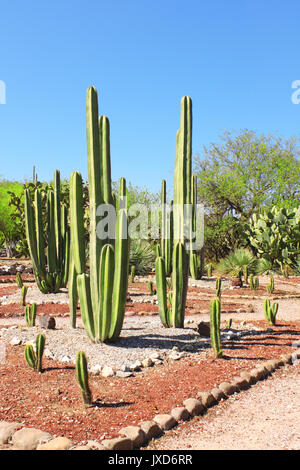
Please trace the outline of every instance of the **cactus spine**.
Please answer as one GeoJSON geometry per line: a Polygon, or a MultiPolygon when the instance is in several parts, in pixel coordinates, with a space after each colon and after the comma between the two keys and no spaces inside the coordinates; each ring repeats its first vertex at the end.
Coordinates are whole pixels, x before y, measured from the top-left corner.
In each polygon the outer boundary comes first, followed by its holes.
{"type": "Polygon", "coordinates": [[[45,257],[45,243],[42,216],[42,207],[41,190],[36,188],[34,199],[33,208],[29,190],[25,189],[25,215],[26,235],[31,259],[33,266],[35,278],[39,289],[44,293],[57,292],[61,287],[66,286],[68,278],[69,250],[69,230],[67,226],[67,212],[65,207],[61,205],[60,196],[60,173],[57,169],[54,174],[54,189],[49,189],[47,193],[47,223],[46,236],[48,243],[45,257]]]}
{"type": "Polygon", "coordinates": [[[124,319],[128,282],[129,256],[129,248],[127,222],[127,206],[123,203],[126,199],[126,183],[123,177],[120,181],[119,206],[116,219],[114,247],[111,243],[106,243],[98,237],[96,232],[98,220],[97,209],[101,204],[113,204],[113,198],[111,188],[109,134],[109,123],[107,117],[101,116],[98,120],[98,103],[97,92],[94,87],[89,87],[87,91],[87,104],[86,108],[89,192],[90,214],[89,260],[90,270],[89,274],[86,273],[85,244],[83,218],[82,178],[79,172],[72,172],[70,183],[71,242],[71,252],[74,263],[83,324],[90,339],[94,342],[111,342],[116,340],[120,333],[124,319]]]}
{"type": "Polygon", "coordinates": [[[92,394],[89,387],[88,379],[88,375],[87,362],[85,354],[82,350],[77,353],[76,362],[76,377],[80,387],[82,393],[82,397],[85,404],[91,404],[92,402],[92,394]]]}
{"type": "Polygon", "coordinates": [[[276,317],[278,310],[278,303],[276,302],[271,306],[269,298],[264,301],[264,309],[265,317],[269,324],[274,326],[276,323],[276,317]]]}
{"type": "Polygon", "coordinates": [[[216,358],[221,357],[223,353],[221,347],[220,324],[220,301],[219,299],[215,299],[211,301],[210,308],[210,328],[211,344],[214,351],[214,354],[216,358]]]}
{"type": "Polygon", "coordinates": [[[36,338],[36,353],[34,350],[32,345],[28,343],[25,347],[25,358],[28,365],[38,372],[42,372],[42,359],[44,351],[45,345],[45,337],[43,334],[39,334],[36,338]]]}
{"type": "Polygon", "coordinates": [[[37,305],[38,304],[34,303],[31,305],[27,305],[25,309],[25,320],[27,325],[30,326],[35,326],[35,322],[37,310],[37,305]]]}

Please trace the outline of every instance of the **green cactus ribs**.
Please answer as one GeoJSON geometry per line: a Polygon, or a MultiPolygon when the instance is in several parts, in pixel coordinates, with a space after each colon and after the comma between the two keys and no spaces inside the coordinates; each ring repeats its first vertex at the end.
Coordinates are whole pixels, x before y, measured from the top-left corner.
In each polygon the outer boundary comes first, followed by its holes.
{"type": "Polygon", "coordinates": [[[39,289],[43,293],[57,293],[61,287],[65,287],[68,281],[70,248],[69,233],[69,229],[67,223],[67,211],[65,206],[61,204],[60,195],[60,173],[57,169],[54,174],[54,189],[47,190],[47,221],[45,230],[43,224],[43,211],[42,204],[41,189],[36,189],[33,203],[31,200],[31,196],[28,189],[25,190],[25,217],[26,235],[35,278],[39,289]]]}
{"type": "MultiPolygon", "coordinates": [[[[112,204],[115,199],[111,189],[109,120],[104,116],[98,117],[98,101],[97,90],[93,87],[89,87],[87,91],[86,108],[86,118],[88,165],[90,217],[89,221],[90,233],[88,242],[89,260],[89,272],[86,271],[86,243],[84,231],[82,179],[79,172],[72,172],[70,183],[71,252],[72,276],[72,283],[76,283],[80,304],[82,320],[88,336],[95,343],[116,341],[121,331],[124,319],[128,282],[129,260],[129,251],[127,207],[120,203],[126,196],[126,181],[122,177],[120,181],[119,200],[117,204],[116,223],[114,230],[115,239],[105,241],[97,235],[97,225],[99,221],[97,214],[97,208],[103,204],[112,204]]],[[[76,298],[70,295],[70,304],[74,307],[76,298]]]]}

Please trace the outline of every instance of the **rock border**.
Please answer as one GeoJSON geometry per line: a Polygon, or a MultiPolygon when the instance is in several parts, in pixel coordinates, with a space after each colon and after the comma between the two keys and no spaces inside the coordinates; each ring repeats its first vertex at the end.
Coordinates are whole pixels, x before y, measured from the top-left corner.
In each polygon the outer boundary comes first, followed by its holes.
{"type": "Polygon", "coordinates": [[[242,370],[239,376],[235,377],[229,382],[224,382],[209,392],[201,391],[197,393],[197,398],[193,397],[185,399],[182,406],[178,406],[172,409],[170,414],[158,414],[154,416],[153,420],[141,422],[138,426],[129,425],[120,429],[118,433],[120,437],[105,439],[100,442],[89,440],[87,445],[74,445],[71,440],[65,437],[55,437],[44,431],[32,428],[24,427],[19,423],[0,421],[0,449],[5,450],[129,450],[138,449],[149,444],[152,439],[157,439],[167,431],[175,427],[181,422],[189,420],[196,416],[204,414],[207,409],[217,405],[219,401],[249,388],[257,382],[266,379],[275,371],[281,367],[289,364],[296,365],[300,359],[300,350],[291,353],[283,354],[277,359],[268,360],[256,365],[250,372],[242,370]]]}

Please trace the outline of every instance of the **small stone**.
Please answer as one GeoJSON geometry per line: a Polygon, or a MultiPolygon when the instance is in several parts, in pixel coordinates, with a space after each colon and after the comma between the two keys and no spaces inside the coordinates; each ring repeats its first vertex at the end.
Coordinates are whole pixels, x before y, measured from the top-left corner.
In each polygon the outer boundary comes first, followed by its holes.
{"type": "Polygon", "coordinates": [[[36,450],[67,450],[71,447],[72,443],[73,442],[69,439],[64,437],[59,437],[52,439],[45,443],[38,446],[36,450]]]}
{"type": "Polygon", "coordinates": [[[129,426],[122,428],[119,432],[119,434],[124,436],[132,440],[134,448],[138,448],[145,444],[147,440],[145,432],[138,426],[129,426]]]}
{"type": "Polygon", "coordinates": [[[248,382],[249,385],[252,385],[256,383],[256,381],[254,377],[248,372],[244,371],[243,371],[240,373],[240,377],[248,382]]]}
{"type": "Polygon", "coordinates": [[[188,398],[190,399],[186,399],[183,403],[185,407],[186,407],[188,411],[192,416],[196,416],[201,414],[201,412],[205,409],[201,401],[197,399],[193,398],[188,398]]]}
{"type": "Polygon", "coordinates": [[[116,375],[117,377],[126,378],[133,376],[133,372],[126,372],[119,370],[116,373],[116,375]]]}
{"type": "Polygon", "coordinates": [[[176,407],[171,410],[171,414],[177,422],[181,421],[185,421],[189,419],[190,418],[190,414],[186,408],[184,407],[176,407]]]}
{"type": "Polygon", "coordinates": [[[111,450],[132,450],[133,448],[133,444],[132,440],[128,438],[124,438],[120,437],[121,438],[106,439],[101,442],[101,443],[106,449],[111,450]]]}
{"type": "Polygon", "coordinates": [[[39,324],[41,328],[50,329],[55,329],[56,324],[55,319],[54,317],[50,317],[49,315],[43,315],[37,318],[39,318],[39,324]]]}
{"type": "Polygon", "coordinates": [[[36,450],[37,446],[50,440],[53,437],[48,433],[37,429],[31,428],[24,428],[15,432],[12,437],[12,443],[15,449],[22,450],[36,450]]]}
{"type": "Polygon", "coordinates": [[[99,364],[95,364],[97,365],[92,366],[90,370],[90,373],[95,376],[99,375],[102,369],[102,366],[99,364]]]}
{"type": "Polygon", "coordinates": [[[10,342],[10,344],[14,346],[19,345],[22,343],[22,340],[16,336],[14,336],[10,342]]]}
{"type": "Polygon", "coordinates": [[[224,382],[219,385],[219,389],[227,396],[231,395],[236,392],[238,391],[237,387],[227,382],[224,382]]]}
{"type": "Polygon", "coordinates": [[[142,368],[142,364],[141,361],[137,360],[137,361],[130,365],[129,368],[132,371],[138,371],[142,368]]]}
{"type": "Polygon", "coordinates": [[[104,366],[102,370],[101,375],[104,377],[111,377],[115,375],[113,370],[112,368],[108,366],[104,366]]]}
{"type": "Polygon", "coordinates": [[[216,400],[214,396],[209,392],[199,392],[197,395],[201,400],[202,403],[205,408],[208,408],[216,404],[216,400]]]}
{"type": "Polygon", "coordinates": [[[279,357],[286,363],[284,364],[291,364],[292,362],[292,355],[290,354],[284,354],[279,357]]]}
{"type": "Polygon", "coordinates": [[[234,278],[236,279],[233,279],[231,283],[232,287],[243,287],[243,283],[242,279],[238,278],[234,278]]]}
{"type": "Polygon", "coordinates": [[[205,322],[201,321],[197,326],[197,330],[200,336],[206,337],[210,337],[210,324],[207,322],[205,322]]]}
{"type": "Polygon", "coordinates": [[[162,434],[162,430],[158,424],[156,422],[152,421],[147,421],[139,423],[141,428],[144,432],[148,441],[150,441],[150,440],[160,436],[162,434]]]}
{"type": "Polygon", "coordinates": [[[232,381],[232,384],[238,388],[240,390],[247,390],[245,389],[249,388],[249,383],[245,378],[241,377],[234,377],[232,381]]]}
{"type": "Polygon", "coordinates": [[[150,357],[145,359],[142,362],[142,366],[146,368],[149,367],[153,366],[153,364],[154,364],[152,359],[150,357]]]}
{"type": "Polygon", "coordinates": [[[128,366],[124,364],[121,366],[120,366],[119,370],[123,372],[129,372],[130,370],[128,366]]]}
{"type": "Polygon", "coordinates": [[[162,430],[168,430],[175,426],[177,423],[177,422],[173,416],[168,414],[158,414],[160,415],[156,415],[153,420],[159,425],[162,430]]]}
{"type": "Polygon", "coordinates": [[[87,444],[87,446],[89,449],[96,450],[105,450],[105,447],[100,443],[94,440],[89,440],[87,444]]]}

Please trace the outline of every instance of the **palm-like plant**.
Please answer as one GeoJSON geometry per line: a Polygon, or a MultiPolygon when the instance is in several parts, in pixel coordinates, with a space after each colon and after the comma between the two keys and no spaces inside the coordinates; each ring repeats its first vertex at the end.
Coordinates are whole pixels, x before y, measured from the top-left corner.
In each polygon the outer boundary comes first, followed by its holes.
{"type": "Polygon", "coordinates": [[[130,266],[135,266],[135,274],[140,275],[145,275],[152,271],[154,267],[155,263],[155,257],[156,259],[155,251],[154,247],[146,240],[132,240],[130,243],[130,266]]]}
{"type": "Polygon", "coordinates": [[[257,269],[258,263],[255,257],[249,249],[241,248],[242,249],[237,249],[219,262],[217,269],[221,274],[227,275],[231,277],[237,277],[242,278],[246,271],[248,275],[249,274],[257,274],[257,269]]]}

